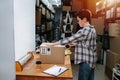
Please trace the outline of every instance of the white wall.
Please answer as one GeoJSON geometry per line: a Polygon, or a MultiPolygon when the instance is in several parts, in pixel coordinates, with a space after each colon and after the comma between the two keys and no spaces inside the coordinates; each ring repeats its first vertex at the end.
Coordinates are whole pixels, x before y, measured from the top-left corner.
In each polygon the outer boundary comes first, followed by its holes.
{"type": "Polygon", "coordinates": [[[31,51],[35,50],[35,0],[0,0],[0,80],[16,80],[15,77],[15,60],[16,60],[24,55],[29,51],[31,51]]]}
{"type": "Polygon", "coordinates": [[[35,0],[14,0],[14,32],[15,36],[14,34],[15,38],[15,60],[17,60],[24,56],[28,51],[34,51],[35,49],[35,0]]]}
{"type": "Polygon", "coordinates": [[[15,80],[15,58],[14,54],[15,56],[14,52],[15,54],[14,49],[14,20],[13,16],[14,18],[13,11],[13,0],[0,0],[0,80],[15,80]]]}

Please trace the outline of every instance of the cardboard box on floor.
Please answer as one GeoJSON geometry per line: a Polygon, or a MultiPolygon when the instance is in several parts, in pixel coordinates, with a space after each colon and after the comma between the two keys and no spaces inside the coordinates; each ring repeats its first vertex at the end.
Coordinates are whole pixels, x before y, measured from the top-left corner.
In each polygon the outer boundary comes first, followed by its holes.
{"type": "Polygon", "coordinates": [[[42,43],[40,46],[40,60],[44,65],[44,63],[47,64],[64,64],[65,54],[65,46],[59,45],[52,46],[51,43],[42,43]]]}
{"type": "Polygon", "coordinates": [[[118,53],[113,52],[110,50],[107,51],[106,62],[106,66],[108,66],[111,70],[116,64],[120,63],[120,54],[118,53]]]}
{"type": "Polygon", "coordinates": [[[106,62],[105,71],[106,75],[110,78],[108,79],[112,79],[112,69],[113,69],[115,65],[120,63],[120,54],[118,53],[113,52],[110,50],[107,51],[106,62]]]}

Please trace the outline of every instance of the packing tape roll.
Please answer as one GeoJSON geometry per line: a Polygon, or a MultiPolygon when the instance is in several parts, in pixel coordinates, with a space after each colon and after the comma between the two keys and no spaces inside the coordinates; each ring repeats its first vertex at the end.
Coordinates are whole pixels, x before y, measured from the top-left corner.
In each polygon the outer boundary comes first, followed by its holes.
{"type": "Polygon", "coordinates": [[[20,58],[19,62],[22,66],[32,57],[30,56],[32,55],[29,54],[25,55],[21,60],[20,58]]]}
{"type": "Polygon", "coordinates": [[[33,55],[32,52],[28,52],[27,54],[17,61],[16,62],[16,71],[22,71],[23,70],[23,66],[26,62],[27,64],[27,61],[31,59],[32,57],[33,59],[33,55]]]}

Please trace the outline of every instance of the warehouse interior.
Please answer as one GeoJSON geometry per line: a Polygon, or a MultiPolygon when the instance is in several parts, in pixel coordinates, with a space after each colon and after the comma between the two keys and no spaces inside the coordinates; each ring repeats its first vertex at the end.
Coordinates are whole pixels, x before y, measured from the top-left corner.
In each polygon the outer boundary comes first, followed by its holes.
{"type": "MultiPolygon", "coordinates": [[[[0,49],[0,56],[1,60],[0,61],[1,65],[0,74],[1,80],[8,80],[8,76],[10,80],[17,80],[16,77],[16,61],[18,61],[29,52],[31,52],[35,54],[39,54],[40,45],[43,43],[52,43],[73,35],[78,31],[76,15],[76,13],[82,10],[83,9],[88,9],[92,12],[92,16],[91,23],[94,27],[96,31],[97,35],[97,62],[95,70],[95,80],[120,80],[120,0],[33,0],[12,0],[10,1],[6,0],[2,0],[0,4],[0,18],[1,16],[0,23],[1,28],[0,31],[0,35],[1,39],[0,44],[1,44],[0,49]]],[[[72,71],[72,79],[70,80],[77,80],[78,78],[78,65],[74,64],[74,59],[75,47],[70,47],[69,50],[71,51],[70,58],[71,65],[72,71]]],[[[65,79],[61,79],[59,80],[63,80],[65,79]]],[[[23,69],[24,71],[24,66],[23,69]]]]}
{"type": "MultiPolygon", "coordinates": [[[[120,4],[118,0],[91,0],[93,1],[87,0],[62,0],[61,4],[57,5],[56,4],[54,5],[56,10],[55,14],[52,15],[54,15],[53,29],[51,26],[53,25],[51,24],[50,26],[50,22],[45,23],[45,25],[47,25],[46,29],[49,29],[50,27],[52,28],[45,34],[43,33],[41,41],[40,39],[38,40],[42,42],[42,40],[45,41],[45,40],[49,42],[56,40],[58,40],[62,38],[71,36],[73,34],[77,31],[76,29],[77,26],[75,14],[76,13],[81,10],[84,9],[88,9],[92,11],[92,19],[91,24],[93,24],[96,30],[97,34],[97,49],[98,59],[98,63],[103,64],[105,68],[105,72],[109,79],[112,79],[112,68],[117,64],[115,63],[119,63],[119,59],[120,47],[119,49],[120,45],[119,42],[118,42],[120,38],[119,37],[120,30],[119,25],[120,27],[119,21],[120,23],[119,14],[120,14],[119,7],[120,4]],[[53,38],[51,38],[49,33],[48,32],[51,32],[53,38]],[[54,23],[56,23],[55,26],[57,26],[55,30],[54,27],[54,23]],[[66,29],[70,27],[70,29],[66,29]],[[59,18],[57,17],[56,16],[59,16],[59,18]],[[70,22],[70,26],[69,24],[70,22]],[[53,35],[54,33],[54,37],[53,35]],[[46,36],[43,36],[44,35],[46,36]]],[[[38,21],[36,24],[37,28],[42,28],[43,23],[42,22],[43,19],[39,20],[37,16],[36,20],[37,19],[36,21],[38,21]],[[40,27],[38,26],[41,25],[40,27]],[[40,22],[42,23],[39,23],[40,22]]],[[[74,60],[74,56],[72,53],[71,58],[71,60],[74,60]]],[[[37,8],[36,13],[37,11],[39,12],[38,10],[43,10],[38,7],[37,8]]],[[[71,48],[71,49],[74,54],[74,47],[71,48]]],[[[53,0],[50,1],[53,3],[55,3],[51,1],[53,0]]],[[[47,14],[47,12],[45,13],[47,14]]],[[[39,14],[38,12],[37,14],[39,14]]],[[[47,17],[49,16],[45,16],[47,17]]],[[[42,11],[40,12],[41,13],[42,11]]],[[[42,32],[42,29],[41,30],[42,32]]]]}

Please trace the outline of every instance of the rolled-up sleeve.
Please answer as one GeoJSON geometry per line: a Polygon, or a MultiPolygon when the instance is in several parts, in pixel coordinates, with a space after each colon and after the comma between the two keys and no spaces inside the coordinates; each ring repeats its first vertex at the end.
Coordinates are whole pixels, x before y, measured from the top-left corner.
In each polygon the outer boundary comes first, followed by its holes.
{"type": "Polygon", "coordinates": [[[84,30],[80,30],[75,34],[70,37],[65,38],[61,40],[60,39],[60,44],[63,45],[68,44],[72,42],[76,42],[81,41],[86,38],[87,33],[88,35],[88,30],[86,29],[82,29],[84,30]]]}

